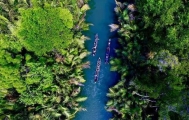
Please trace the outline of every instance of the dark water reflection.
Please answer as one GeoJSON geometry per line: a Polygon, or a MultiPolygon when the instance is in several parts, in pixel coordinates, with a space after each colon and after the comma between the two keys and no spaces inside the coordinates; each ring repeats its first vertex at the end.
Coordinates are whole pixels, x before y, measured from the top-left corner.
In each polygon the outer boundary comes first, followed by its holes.
{"type": "Polygon", "coordinates": [[[105,110],[105,105],[108,99],[106,96],[107,91],[108,93],[108,88],[112,86],[117,82],[118,78],[118,74],[115,72],[110,72],[110,66],[104,63],[105,59],[105,54],[106,48],[108,41],[109,38],[112,38],[111,47],[111,56],[115,56],[114,50],[118,47],[117,39],[115,38],[116,34],[116,32],[112,33],[110,33],[110,29],[108,25],[116,22],[116,17],[114,12],[115,2],[114,0],[91,0],[89,4],[90,4],[91,10],[87,11],[86,21],[93,24],[93,26],[91,26],[89,31],[83,33],[87,36],[91,38],[91,40],[87,41],[86,44],[86,48],[90,51],[92,50],[94,39],[95,34],[98,33],[99,37],[97,52],[95,58],[91,55],[89,55],[86,59],[86,61],[90,61],[91,65],[91,68],[84,71],[85,75],[86,82],[81,92],[82,97],[83,96],[87,96],[88,98],[84,103],[83,101],[82,106],[88,110],[77,113],[75,120],[108,120],[113,115],[105,110]],[[99,76],[99,80],[95,85],[94,80],[94,75],[96,67],[96,63],[99,57],[100,57],[102,61],[100,74],[99,76]]]}

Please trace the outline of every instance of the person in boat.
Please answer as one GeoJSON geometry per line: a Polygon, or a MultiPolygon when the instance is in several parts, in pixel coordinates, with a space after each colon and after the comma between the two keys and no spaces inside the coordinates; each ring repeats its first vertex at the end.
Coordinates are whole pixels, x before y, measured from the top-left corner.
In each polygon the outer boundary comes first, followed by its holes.
{"type": "Polygon", "coordinates": [[[91,55],[95,56],[96,52],[95,52],[91,55]]]}
{"type": "Polygon", "coordinates": [[[110,51],[110,49],[111,39],[109,39],[108,46],[106,50],[108,54],[110,51]]]}
{"type": "Polygon", "coordinates": [[[101,61],[100,56],[97,62],[100,63],[101,63],[101,61]]]}
{"type": "Polygon", "coordinates": [[[106,56],[105,60],[105,64],[106,64],[110,63],[108,62],[109,58],[109,56],[106,56]]]}
{"type": "Polygon", "coordinates": [[[98,75],[95,75],[94,82],[96,83],[98,80],[98,75]]]}
{"type": "Polygon", "coordinates": [[[96,49],[94,49],[92,53],[92,54],[94,57],[96,53],[96,49]]]}
{"type": "Polygon", "coordinates": [[[95,83],[98,79],[98,73],[99,72],[95,71],[94,79],[95,83]]]}
{"type": "Polygon", "coordinates": [[[96,72],[99,73],[100,69],[100,64],[98,67],[97,65],[96,72]]]}
{"type": "Polygon", "coordinates": [[[100,70],[100,66],[97,66],[96,72],[99,72],[100,70]]]}
{"type": "Polygon", "coordinates": [[[97,47],[97,41],[95,39],[94,46],[95,47],[97,47]]]}
{"type": "Polygon", "coordinates": [[[101,62],[98,62],[97,65],[97,67],[101,65],[101,62]]]}
{"type": "Polygon", "coordinates": [[[105,60],[109,58],[109,55],[107,54],[106,53],[105,60]]]}
{"type": "Polygon", "coordinates": [[[95,51],[96,51],[96,47],[93,47],[92,50],[95,51]]]}
{"type": "Polygon", "coordinates": [[[94,42],[94,47],[97,47],[97,44],[99,39],[96,38],[94,42]]]}
{"type": "Polygon", "coordinates": [[[109,48],[110,47],[111,41],[111,39],[109,39],[108,44],[109,48]]]}
{"type": "Polygon", "coordinates": [[[101,59],[99,58],[97,62],[97,67],[101,65],[101,59]]]}
{"type": "Polygon", "coordinates": [[[93,47],[92,50],[92,55],[95,56],[96,52],[96,47],[93,47]]]}

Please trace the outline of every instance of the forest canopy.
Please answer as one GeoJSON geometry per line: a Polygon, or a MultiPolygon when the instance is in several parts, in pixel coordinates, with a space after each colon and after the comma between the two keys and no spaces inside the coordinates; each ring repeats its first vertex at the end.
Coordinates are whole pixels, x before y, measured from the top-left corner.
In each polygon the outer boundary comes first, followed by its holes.
{"type": "Polygon", "coordinates": [[[69,10],[60,8],[59,7],[55,8],[56,7],[45,6],[45,8],[38,7],[34,8],[30,8],[26,10],[20,10],[21,15],[21,19],[18,23],[18,29],[16,34],[17,34],[23,45],[27,50],[35,52],[38,55],[42,55],[48,52],[55,50],[67,48],[68,46],[72,41],[73,37],[73,32],[72,34],[71,29],[73,26],[73,17],[69,10]]]}
{"type": "Polygon", "coordinates": [[[130,0],[126,0],[123,4],[119,3],[116,8],[120,27],[118,31],[119,36],[120,48],[116,51],[119,58],[112,59],[111,63],[112,65],[112,70],[118,71],[121,75],[121,79],[119,83],[113,87],[109,89],[107,96],[112,99],[107,104],[107,111],[114,111],[114,119],[140,120],[144,119],[163,120],[173,120],[171,119],[185,120],[189,118],[188,96],[189,70],[188,72],[189,61],[189,31],[188,27],[189,23],[189,1],[185,0],[168,0],[164,1],[160,0],[135,0],[134,4],[130,4],[130,0]],[[119,86],[123,86],[123,88],[118,90],[119,86]],[[131,10],[131,6],[136,9],[135,10],[131,10]],[[125,93],[121,91],[127,91],[125,93]]]}
{"type": "Polygon", "coordinates": [[[86,109],[79,105],[79,102],[85,101],[87,97],[78,96],[83,85],[85,81],[83,77],[83,68],[89,68],[89,62],[83,63],[82,59],[88,55],[87,51],[84,47],[84,42],[86,38],[81,32],[84,25],[86,30],[88,26],[81,18],[86,14],[81,9],[84,4],[87,4],[87,1],[79,6],[77,4],[77,0],[68,1],[62,0],[58,2],[47,0],[0,0],[0,120],[22,120],[26,119],[31,120],[38,120],[73,119],[78,111],[82,111],[86,109]],[[78,26],[76,31],[75,26],[78,26]],[[72,19],[74,15],[75,19],[72,19]]]}

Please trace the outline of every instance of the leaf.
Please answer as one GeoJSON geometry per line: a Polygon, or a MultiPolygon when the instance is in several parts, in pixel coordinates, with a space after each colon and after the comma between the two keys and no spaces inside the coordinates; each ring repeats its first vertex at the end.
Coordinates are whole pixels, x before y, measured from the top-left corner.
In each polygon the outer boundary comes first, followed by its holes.
{"type": "Polygon", "coordinates": [[[111,98],[115,97],[115,94],[109,93],[108,92],[106,96],[111,98]]]}
{"type": "Polygon", "coordinates": [[[56,110],[53,108],[47,108],[47,111],[54,112],[56,110]]]}
{"type": "Polygon", "coordinates": [[[109,88],[109,92],[115,94],[115,91],[111,88],[109,88]]]}
{"type": "Polygon", "coordinates": [[[56,112],[52,112],[52,116],[56,117],[60,117],[61,115],[61,114],[56,112]]]}
{"type": "Polygon", "coordinates": [[[68,118],[71,116],[71,115],[69,111],[66,110],[62,113],[68,118]]]}
{"type": "Polygon", "coordinates": [[[77,102],[82,102],[88,99],[86,98],[88,97],[79,97],[74,100],[77,102]]]}
{"type": "Polygon", "coordinates": [[[79,79],[77,80],[82,83],[84,83],[86,80],[81,76],[80,76],[75,77],[79,79]]]}
{"type": "Polygon", "coordinates": [[[82,6],[81,11],[86,11],[90,9],[89,5],[87,4],[86,4],[82,6]]]}
{"type": "Polygon", "coordinates": [[[83,52],[79,55],[80,59],[81,59],[85,58],[88,54],[88,52],[83,52]]]}
{"type": "Polygon", "coordinates": [[[28,54],[27,53],[25,58],[27,62],[28,61],[31,59],[31,56],[28,54]]]}
{"type": "Polygon", "coordinates": [[[5,23],[10,24],[8,19],[1,15],[0,14],[0,18],[1,22],[3,20],[5,23]]]}
{"type": "Polygon", "coordinates": [[[74,55],[69,55],[67,56],[65,62],[66,60],[67,64],[70,64],[71,63],[73,58],[74,58],[74,55]]]}
{"type": "Polygon", "coordinates": [[[61,99],[61,96],[59,96],[56,98],[56,102],[59,103],[60,103],[61,99]]]}
{"type": "Polygon", "coordinates": [[[108,106],[112,106],[113,104],[113,100],[109,100],[106,105],[108,106]]]}
{"type": "Polygon", "coordinates": [[[60,104],[58,107],[58,108],[62,113],[63,114],[67,117],[65,118],[69,118],[71,115],[71,114],[68,108],[64,107],[63,108],[60,104]]]}
{"type": "Polygon", "coordinates": [[[118,67],[116,66],[111,66],[110,71],[117,71],[118,69],[118,67]]]}
{"type": "Polygon", "coordinates": [[[66,96],[63,102],[63,103],[67,103],[69,100],[69,96],[66,96]]]}

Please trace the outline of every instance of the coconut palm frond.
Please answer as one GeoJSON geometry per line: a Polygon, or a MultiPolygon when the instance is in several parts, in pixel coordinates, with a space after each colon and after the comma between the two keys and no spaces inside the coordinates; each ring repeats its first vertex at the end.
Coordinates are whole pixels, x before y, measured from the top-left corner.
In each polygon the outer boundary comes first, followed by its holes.
{"type": "Polygon", "coordinates": [[[88,97],[79,97],[75,98],[75,101],[78,102],[82,102],[88,99],[86,98],[88,97]]]}
{"type": "Polygon", "coordinates": [[[81,68],[87,69],[85,68],[90,68],[90,62],[88,61],[86,62],[81,65],[83,67],[81,68]]]}
{"type": "Polygon", "coordinates": [[[4,11],[9,12],[9,10],[8,5],[4,4],[6,3],[0,2],[0,6],[4,11]]]}
{"type": "Polygon", "coordinates": [[[66,118],[70,118],[71,114],[71,113],[69,109],[60,105],[59,104],[58,108],[62,113],[62,114],[66,116],[66,118]]]}
{"type": "Polygon", "coordinates": [[[68,97],[70,96],[66,96],[64,99],[63,103],[68,103],[70,98],[68,97]]]}
{"type": "Polygon", "coordinates": [[[90,38],[84,35],[82,35],[80,39],[80,40],[85,41],[86,40],[90,40],[90,38]]]}
{"type": "Polygon", "coordinates": [[[88,54],[88,52],[86,51],[84,52],[83,52],[79,55],[80,59],[81,59],[85,58],[88,54]]]}
{"type": "Polygon", "coordinates": [[[108,26],[112,29],[109,30],[112,32],[117,30],[118,28],[119,30],[119,25],[115,24],[111,24],[108,26]]]}
{"type": "Polygon", "coordinates": [[[64,112],[63,110],[63,114],[68,118],[70,118],[71,114],[69,111],[65,110],[64,112]]]}
{"type": "Polygon", "coordinates": [[[51,113],[53,117],[57,118],[61,116],[63,114],[61,114],[57,112],[53,112],[51,113]]]}
{"type": "Polygon", "coordinates": [[[79,82],[84,83],[86,81],[82,76],[78,76],[76,77],[79,82]]]}
{"type": "Polygon", "coordinates": [[[114,92],[113,88],[109,88],[109,92],[113,94],[115,94],[115,90],[114,92]]]}
{"type": "Polygon", "coordinates": [[[8,24],[10,23],[8,19],[5,17],[1,15],[0,16],[0,20],[3,21],[8,24]]]}
{"type": "Polygon", "coordinates": [[[79,38],[75,38],[75,42],[76,40],[78,44],[81,48],[84,48],[84,43],[86,40],[90,40],[91,39],[86,36],[83,35],[79,38]]]}
{"type": "Polygon", "coordinates": [[[118,67],[116,66],[111,66],[110,71],[117,71],[118,69],[118,67]]]}
{"type": "Polygon", "coordinates": [[[86,11],[90,9],[89,5],[88,4],[84,4],[81,9],[81,11],[85,12],[86,11]]]}
{"type": "Polygon", "coordinates": [[[114,104],[113,100],[109,100],[106,105],[109,106],[115,105],[114,104]]]}
{"type": "Polygon", "coordinates": [[[64,62],[68,64],[72,63],[72,61],[74,57],[74,55],[67,55],[65,58],[64,62]]]}
{"type": "Polygon", "coordinates": [[[106,96],[110,98],[116,97],[115,96],[115,94],[109,93],[108,92],[106,96]]]}

